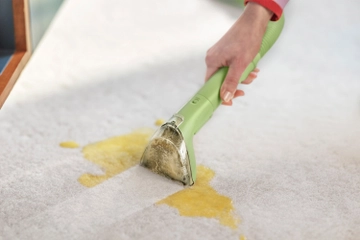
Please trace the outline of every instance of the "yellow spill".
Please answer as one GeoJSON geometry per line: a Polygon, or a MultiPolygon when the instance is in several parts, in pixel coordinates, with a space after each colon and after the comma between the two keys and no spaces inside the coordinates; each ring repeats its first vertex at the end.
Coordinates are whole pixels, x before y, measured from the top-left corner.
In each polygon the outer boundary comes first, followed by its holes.
{"type": "MultiPolygon", "coordinates": [[[[150,138],[154,131],[151,129],[139,129],[128,134],[110,138],[102,141],[90,144],[84,147],[82,151],[85,158],[91,162],[97,165],[102,169],[104,173],[99,175],[88,173],[81,175],[78,180],[81,184],[87,187],[93,187],[139,163],[142,154],[150,138]]],[[[220,224],[236,230],[240,220],[234,213],[234,207],[230,198],[226,196],[219,194],[215,189],[211,187],[210,182],[215,174],[213,170],[204,166],[200,165],[197,168],[197,180],[195,185],[184,189],[158,202],[157,204],[166,204],[179,210],[180,216],[213,218],[218,220],[220,224]]],[[[78,143],[71,141],[59,143],[61,147],[74,148],[79,147],[78,143]]],[[[154,124],[161,125],[165,121],[159,118],[154,124]]],[[[239,238],[241,240],[247,240],[242,234],[239,238]]]]}
{"type": "Polygon", "coordinates": [[[210,181],[215,175],[214,171],[204,166],[200,165],[197,168],[197,179],[194,185],[178,192],[158,202],[157,204],[166,204],[177,209],[181,216],[214,218],[218,220],[222,225],[227,226],[233,229],[236,229],[240,221],[233,213],[234,209],[232,202],[230,198],[220,194],[213,188],[210,185],[210,181]]]}
{"type": "Polygon", "coordinates": [[[162,126],[160,125],[164,124],[165,120],[163,119],[158,119],[155,121],[155,125],[158,126],[162,126]]]}
{"type": "Polygon", "coordinates": [[[68,141],[64,142],[61,142],[59,145],[64,148],[78,148],[79,146],[79,144],[74,141],[68,141]]]}
{"type": "Polygon", "coordinates": [[[153,133],[153,129],[141,129],[125,135],[110,138],[106,140],[91,144],[84,147],[82,151],[85,158],[101,167],[104,172],[102,175],[96,175],[88,173],[83,174],[78,180],[82,185],[89,187],[93,187],[135,165],[139,163],[142,154],[147,144],[149,139],[153,133]]]}

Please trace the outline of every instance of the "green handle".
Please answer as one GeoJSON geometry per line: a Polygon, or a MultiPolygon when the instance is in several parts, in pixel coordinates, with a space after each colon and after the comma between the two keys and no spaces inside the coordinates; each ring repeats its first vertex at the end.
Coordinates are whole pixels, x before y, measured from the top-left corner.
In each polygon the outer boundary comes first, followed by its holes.
{"type": "MultiPolygon", "coordinates": [[[[185,143],[190,162],[190,166],[194,183],[196,179],[196,166],[195,155],[193,145],[193,137],[209,119],[222,101],[220,97],[220,90],[229,68],[225,67],[218,70],[176,115],[180,116],[183,120],[178,127],[184,138],[185,143]]],[[[258,62],[273,45],[281,33],[284,23],[284,17],[281,17],[277,22],[269,22],[263,38],[261,47],[259,52],[254,59],[248,66],[240,78],[240,82],[246,79],[249,74],[254,70],[258,62]]]]}
{"type": "MultiPolygon", "coordinates": [[[[186,125],[192,125],[190,131],[194,134],[202,127],[211,116],[212,114],[221,103],[222,101],[220,97],[220,89],[228,71],[228,67],[223,67],[216,72],[203,86],[194,96],[178,113],[183,116],[186,121],[186,125]]],[[[278,21],[274,22],[269,22],[265,33],[262,42],[261,47],[259,52],[254,59],[248,66],[245,70],[240,79],[240,82],[246,79],[249,74],[255,69],[258,62],[274,44],[279,36],[283,28],[284,24],[284,15],[278,21]]]]}
{"type": "MultiPolygon", "coordinates": [[[[283,28],[284,24],[284,17],[282,16],[278,21],[274,22],[269,22],[265,33],[262,42],[259,53],[255,57],[253,60],[247,67],[243,73],[239,81],[240,82],[244,81],[248,76],[256,67],[259,61],[267,52],[273,45],[276,41],[280,34],[283,28]]],[[[197,94],[200,94],[207,98],[214,106],[214,110],[221,104],[220,91],[223,82],[226,76],[228,70],[227,66],[219,70],[211,77],[203,87],[199,90],[197,94]]]]}

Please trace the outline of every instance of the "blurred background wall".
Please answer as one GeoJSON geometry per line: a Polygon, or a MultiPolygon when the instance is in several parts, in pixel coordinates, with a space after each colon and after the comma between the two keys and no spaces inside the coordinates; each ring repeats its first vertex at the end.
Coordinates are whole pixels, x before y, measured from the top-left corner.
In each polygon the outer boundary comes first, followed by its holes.
{"type": "Polygon", "coordinates": [[[39,43],[46,30],[49,26],[56,13],[64,0],[29,0],[30,16],[30,25],[31,31],[32,45],[33,51],[39,43]]]}

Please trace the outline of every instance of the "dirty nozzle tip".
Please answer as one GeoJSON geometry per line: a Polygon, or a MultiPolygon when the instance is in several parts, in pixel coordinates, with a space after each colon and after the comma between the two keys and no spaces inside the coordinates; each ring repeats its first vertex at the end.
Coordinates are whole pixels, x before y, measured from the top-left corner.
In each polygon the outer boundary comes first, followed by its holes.
{"type": "Polygon", "coordinates": [[[158,174],[183,183],[185,185],[192,185],[193,183],[191,174],[190,165],[184,141],[182,135],[176,126],[175,126],[170,123],[166,123],[155,133],[145,150],[140,163],[143,166],[158,174]]]}

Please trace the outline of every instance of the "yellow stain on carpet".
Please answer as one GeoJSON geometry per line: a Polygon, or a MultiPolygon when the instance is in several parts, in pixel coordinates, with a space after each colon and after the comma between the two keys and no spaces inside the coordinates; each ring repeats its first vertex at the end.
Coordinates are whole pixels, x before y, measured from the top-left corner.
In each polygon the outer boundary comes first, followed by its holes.
{"type": "Polygon", "coordinates": [[[156,126],[160,126],[165,123],[165,120],[163,119],[158,119],[155,121],[155,124],[156,126]]]}
{"type": "Polygon", "coordinates": [[[215,189],[210,186],[210,182],[215,174],[213,170],[204,166],[200,165],[197,168],[197,179],[194,185],[178,192],[158,202],[157,204],[166,204],[177,209],[181,216],[214,218],[218,220],[222,225],[227,226],[233,229],[236,229],[240,221],[240,219],[234,215],[234,207],[230,198],[226,196],[219,194],[215,189]]]}
{"type": "Polygon", "coordinates": [[[241,235],[239,239],[240,240],[246,240],[246,237],[243,235],[241,235]]]}
{"type": "Polygon", "coordinates": [[[98,175],[87,173],[84,174],[77,180],[83,185],[87,187],[93,187],[114,176],[115,175],[120,173],[139,163],[142,154],[150,138],[154,131],[151,129],[140,129],[128,134],[110,138],[106,140],[91,144],[84,147],[82,151],[85,158],[101,167],[104,172],[102,175],[98,175]]]}
{"type": "MultiPolygon", "coordinates": [[[[87,187],[93,187],[139,163],[142,154],[154,130],[147,128],[134,131],[128,134],[110,138],[105,140],[90,144],[84,147],[82,151],[84,157],[91,162],[99,166],[104,172],[104,174],[98,175],[87,173],[80,176],[78,180],[81,184],[87,187]]],[[[213,178],[215,174],[213,170],[204,166],[200,165],[197,168],[197,181],[193,186],[186,188],[158,202],[157,204],[166,204],[177,209],[181,216],[213,218],[218,220],[220,224],[227,226],[235,230],[240,222],[240,220],[234,213],[234,207],[230,198],[226,196],[219,194],[215,189],[211,187],[210,182],[213,178]]],[[[63,147],[74,148],[80,146],[75,142],[70,141],[59,143],[63,147]]],[[[161,125],[165,122],[159,118],[154,125],[161,125]]],[[[246,240],[245,236],[241,235],[239,240],[246,240]]]]}
{"type": "Polygon", "coordinates": [[[78,148],[79,146],[79,144],[74,141],[68,141],[64,142],[61,142],[59,145],[64,148],[78,148]]]}

